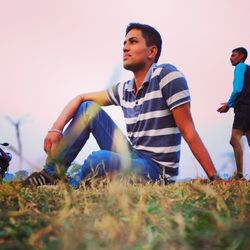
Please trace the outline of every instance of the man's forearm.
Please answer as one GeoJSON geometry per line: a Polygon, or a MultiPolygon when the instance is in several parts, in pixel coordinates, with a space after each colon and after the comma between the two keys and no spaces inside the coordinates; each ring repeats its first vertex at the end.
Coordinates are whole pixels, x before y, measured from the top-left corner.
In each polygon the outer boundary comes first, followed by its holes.
{"type": "Polygon", "coordinates": [[[64,127],[72,118],[82,102],[82,96],[80,95],[78,96],[77,96],[68,103],[63,110],[59,116],[54,123],[52,127],[52,129],[57,129],[62,131],[64,127]]]}
{"type": "Polygon", "coordinates": [[[208,176],[209,177],[210,177],[216,174],[216,171],[213,163],[210,157],[208,152],[200,138],[195,128],[192,118],[190,110],[190,105],[188,102],[187,104],[181,105],[178,107],[172,110],[172,113],[174,117],[176,124],[184,138],[188,144],[193,154],[201,165],[208,176]]]}
{"type": "Polygon", "coordinates": [[[206,173],[208,177],[212,177],[212,176],[216,175],[216,170],[209,154],[207,150],[199,136],[197,132],[195,132],[193,136],[186,138],[184,137],[188,144],[193,154],[200,164],[206,173]]]}
{"type": "Polygon", "coordinates": [[[87,101],[93,101],[97,103],[102,106],[110,105],[111,104],[106,93],[106,91],[101,91],[97,92],[93,92],[79,95],[72,99],[65,107],[57,119],[54,123],[52,127],[52,129],[57,129],[62,131],[65,125],[72,119],[82,102],[87,101]]]}

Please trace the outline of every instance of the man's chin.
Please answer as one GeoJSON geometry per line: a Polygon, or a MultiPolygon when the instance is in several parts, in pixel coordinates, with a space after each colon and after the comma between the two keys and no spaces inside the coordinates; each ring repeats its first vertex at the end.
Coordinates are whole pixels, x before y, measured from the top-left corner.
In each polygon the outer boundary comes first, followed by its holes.
{"type": "Polygon", "coordinates": [[[132,70],[133,67],[132,66],[127,64],[123,64],[123,68],[127,70],[132,70]]]}
{"type": "Polygon", "coordinates": [[[135,65],[123,63],[123,65],[124,69],[134,72],[140,70],[142,67],[143,66],[139,64],[135,65]]]}

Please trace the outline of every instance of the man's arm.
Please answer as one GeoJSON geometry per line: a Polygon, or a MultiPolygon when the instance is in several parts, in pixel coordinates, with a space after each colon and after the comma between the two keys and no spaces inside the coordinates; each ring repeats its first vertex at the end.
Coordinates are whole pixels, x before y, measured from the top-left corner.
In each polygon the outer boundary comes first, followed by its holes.
{"type": "Polygon", "coordinates": [[[244,83],[244,77],[246,69],[246,64],[242,63],[239,63],[236,67],[234,72],[233,89],[233,90],[227,103],[222,103],[222,106],[216,110],[220,113],[226,113],[230,108],[234,106],[234,103],[235,99],[240,92],[242,91],[244,83]]]}
{"type": "Polygon", "coordinates": [[[240,63],[236,65],[234,73],[233,88],[233,90],[227,103],[227,105],[229,108],[234,106],[234,103],[235,99],[240,92],[242,91],[244,83],[244,77],[247,66],[243,63],[240,63]]]}
{"type": "Polygon", "coordinates": [[[209,178],[215,176],[216,176],[216,170],[208,152],[204,145],[195,128],[191,114],[190,109],[190,105],[189,103],[181,105],[175,108],[171,111],[176,123],[176,124],[195,157],[201,165],[209,178]]]}
{"type": "Polygon", "coordinates": [[[102,106],[106,106],[111,104],[106,93],[106,91],[102,91],[98,92],[95,92],[83,94],[77,96],[70,101],[65,107],[57,119],[54,123],[52,127],[52,129],[64,130],[63,129],[64,127],[73,116],[79,107],[82,102],[87,101],[93,101],[97,103],[102,106]]]}
{"type": "Polygon", "coordinates": [[[61,133],[65,126],[72,118],[76,112],[82,102],[87,101],[93,101],[97,103],[102,106],[106,106],[111,104],[111,103],[108,98],[106,91],[102,91],[98,92],[93,92],[79,95],[74,98],[66,105],[61,113],[52,126],[50,131],[45,138],[44,143],[44,148],[45,152],[48,152],[51,148],[52,144],[56,143],[60,140],[62,135],[61,133]]]}

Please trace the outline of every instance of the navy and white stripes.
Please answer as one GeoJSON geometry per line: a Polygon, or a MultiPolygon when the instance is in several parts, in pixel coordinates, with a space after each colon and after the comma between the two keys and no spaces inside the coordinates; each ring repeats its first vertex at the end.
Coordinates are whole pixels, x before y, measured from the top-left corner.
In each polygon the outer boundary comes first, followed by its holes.
{"type": "Polygon", "coordinates": [[[153,64],[136,96],[134,90],[134,79],[123,83],[119,83],[106,91],[112,104],[121,106],[123,111],[127,128],[127,133],[133,147],[148,156],[159,165],[172,168],[178,168],[180,156],[181,135],[176,125],[172,115],[171,110],[185,103],[190,102],[190,96],[186,80],[181,72],[176,69],[173,65],[167,64],[157,66],[153,64]]]}

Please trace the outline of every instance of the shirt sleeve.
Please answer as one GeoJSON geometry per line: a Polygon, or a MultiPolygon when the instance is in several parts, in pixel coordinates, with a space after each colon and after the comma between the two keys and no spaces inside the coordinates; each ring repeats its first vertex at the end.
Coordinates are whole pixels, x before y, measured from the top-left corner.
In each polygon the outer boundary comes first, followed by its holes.
{"type": "Polygon", "coordinates": [[[240,92],[242,91],[244,83],[244,76],[246,69],[246,64],[242,63],[240,63],[236,65],[234,73],[233,88],[233,90],[227,103],[227,106],[230,108],[234,106],[234,103],[235,99],[240,92]]]}
{"type": "Polygon", "coordinates": [[[119,83],[111,87],[106,90],[108,97],[110,101],[113,105],[118,105],[119,107],[120,103],[120,92],[119,90],[121,89],[122,85],[123,84],[119,83]]]}
{"type": "Polygon", "coordinates": [[[178,71],[173,71],[164,76],[160,82],[160,88],[161,86],[163,96],[170,110],[171,110],[183,104],[187,103],[191,101],[190,95],[188,87],[187,82],[184,76],[181,72],[177,70],[178,71]]]}

